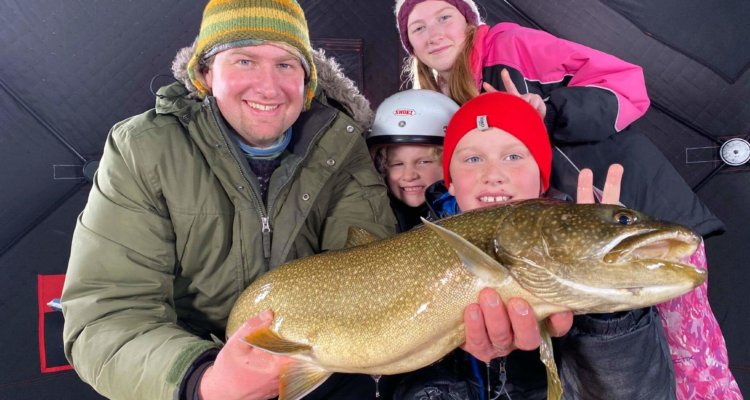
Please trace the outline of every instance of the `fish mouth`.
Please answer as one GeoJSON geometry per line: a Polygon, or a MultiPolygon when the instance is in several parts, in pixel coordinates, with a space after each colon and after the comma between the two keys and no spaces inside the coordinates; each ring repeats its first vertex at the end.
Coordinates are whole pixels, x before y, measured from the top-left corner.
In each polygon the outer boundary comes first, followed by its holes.
{"type": "Polygon", "coordinates": [[[696,234],[689,230],[656,230],[629,236],[613,247],[604,257],[604,261],[608,263],[620,263],[635,260],[656,260],[664,262],[679,263],[680,259],[690,256],[697,250],[701,240],[696,234]]]}

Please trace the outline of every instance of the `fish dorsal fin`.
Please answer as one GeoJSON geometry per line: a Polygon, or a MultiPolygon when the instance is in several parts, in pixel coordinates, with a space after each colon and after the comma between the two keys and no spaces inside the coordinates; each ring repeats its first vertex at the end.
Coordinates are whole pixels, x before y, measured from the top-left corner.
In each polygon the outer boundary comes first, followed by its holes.
{"type": "Polygon", "coordinates": [[[314,390],[328,379],[333,374],[322,368],[310,363],[302,362],[291,362],[282,372],[280,377],[279,394],[279,400],[297,400],[302,398],[314,390]]]}
{"type": "Polygon", "coordinates": [[[422,217],[422,222],[432,230],[452,248],[457,254],[459,258],[467,269],[486,283],[498,283],[503,281],[509,274],[506,268],[476,246],[457,234],[443,227],[428,221],[422,217]]]}
{"type": "Polygon", "coordinates": [[[360,227],[350,226],[348,230],[347,242],[346,243],[345,248],[349,248],[371,243],[380,239],[365,229],[360,227]]]}
{"type": "Polygon", "coordinates": [[[292,342],[281,337],[275,332],[269,328],[264,328],[253,332],[244,338],[244,341],[249,344],[275,354],[287,355],[310,352],[311,348],[309,345],[292,342]]]}

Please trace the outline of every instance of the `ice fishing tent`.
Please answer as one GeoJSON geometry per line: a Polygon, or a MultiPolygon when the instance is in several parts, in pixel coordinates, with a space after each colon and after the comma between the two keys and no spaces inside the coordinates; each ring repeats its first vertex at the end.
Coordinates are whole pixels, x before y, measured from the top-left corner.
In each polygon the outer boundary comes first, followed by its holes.
{"type": "MultiPolygon", "coordinates": [[[[0,3],[0,149],[0,320],[2,324],[3,363],[0,367],[0,399],[83,399],[100,397],[80,381],[63,359],[60,335],[62,316],[46,304],[58,295],[76,216],[83,208],[106,134],[113,123],[151,107],[155,101],[149,89],[169,82],[169,65],[178,48],[191,43],[198,28],[204,1],[131,0],[127,1],[75,1],[6,0],[0,3]]],[[[741,163],[748,151],[746,140],[750,134],[750,49],[745,42],[750,35],[750,3],[740,0],[711,1],[685,0],[642,1],[620,0],[497,1],[478,0],[487,22],[512,21],[541,29],[613,54],[644,67],[653,107],[634,127],[653,141],[706,206],[725,224],[726,232],[717,236],[718,223],[711,227],[707,242],[710,271],[710,299],[727,340],[732,368],[743,392],[750,393],[750,347],[744,337],[750,326],[750,299],[745,292],[750,276],[746,260],[750,259],[750,163],[741,163]],[[720,157],[722,145],[724,150],[728,164],[720,157]]],[[[391,10],[391,0],[362,1],[302,0],[316,45],[329,49],[374,105],[399,88],[400,48],[391,10]]]]}

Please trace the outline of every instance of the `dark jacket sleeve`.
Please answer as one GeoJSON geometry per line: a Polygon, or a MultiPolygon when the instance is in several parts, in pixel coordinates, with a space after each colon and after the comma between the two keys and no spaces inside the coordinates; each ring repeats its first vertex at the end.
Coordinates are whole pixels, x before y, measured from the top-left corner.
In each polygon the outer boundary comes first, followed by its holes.
{"type": "Polygon", "coordinates": [[[578,169],[589,168],[593,171],[596,187],[603,188],[608,168],[612,163],[619,163],[624,167],[625,173],[622,181],[620,202],[629,208],[643,212],[654,218],[688,226],[703,236],[724,232],[724,225],[692,190],[665,156],[639,127],[637,123],[624,132],[595,143],[575,145],[559,146],[553,151],[553,168],[551,185],[567,193],[576,193],[578,169]]]}
{"type": "Polygon", "coordinates": [[[217,349],[210,349],[204,353],[196,360],[195,360],[186,374],[180,385],[179,391],[176,397],[177,400],[195,400],[200,399],[199,391],[200,383],[203,375],[210,366],[212,366],[218,354],[219,350],[217,349]]]}
{"type": "Polygon", "coordinates": [[[676,399],[673,365],[665,335],[656,310],[652,307],[633,311],[610,314],[598,314],[576,316],[572,328],[567,335],[557,340],[555,351],[559,358],[558,367],[563,385],[565,399],[590,399],[601,398],[605,394],[608,399],[676,399]]]}

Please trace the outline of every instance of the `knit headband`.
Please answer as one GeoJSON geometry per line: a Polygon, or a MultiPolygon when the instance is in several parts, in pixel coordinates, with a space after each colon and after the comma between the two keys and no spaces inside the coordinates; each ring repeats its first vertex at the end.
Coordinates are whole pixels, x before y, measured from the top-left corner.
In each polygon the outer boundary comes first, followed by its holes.
{"type": "Polygon", "coordinates": [[[304,109],[308,109],[313,98],[317,84],[317,75],[313,59],[307,24],[303,10],[295,0],[210,0],[205,8],[199,34],[196,41],[194,53],[188,64],[188,73],[191,80],[202,96],[208,95],[208,90],[198,77],[202,75],[200,71],[201,65],[205,59],[219,52],[230,48],[262,43],[266,41],[284,43],[296,49],[297,56],[301,55],[301,61],[306,70],[307,80],[304,109]]]}
{"type": "MultiPolygon", "coordinates": [[[[394,11],[397,22],[397,28],[399,31],[402,44],[404,48],[410,55],[414,53],[408,38],[408,16],[416,5],[427,0],[396,0],[394,11]]],[[[476,4],[471,0],[440,0],[457,8],[464,17],[469,25],[479,25],[481,22],[476,4]]]]}
{"type": "Polygon", "coordinates": [[[539,167],[543,192],[549,188],[552,158],[552,150],[547,131],[542,119],[536,110],[524,100],[516,96],[501,92],[494,92],[480,95],[463,104],[453,116],[448,125],[444,141],[443,156],[443,163],[445,186],[450,187],[450,175],[449,171],[452,155],[459,141],[469,132],[475,129],[485,130],[491,127],[502,129],[519,139],[528,149],[539,167]]]}

